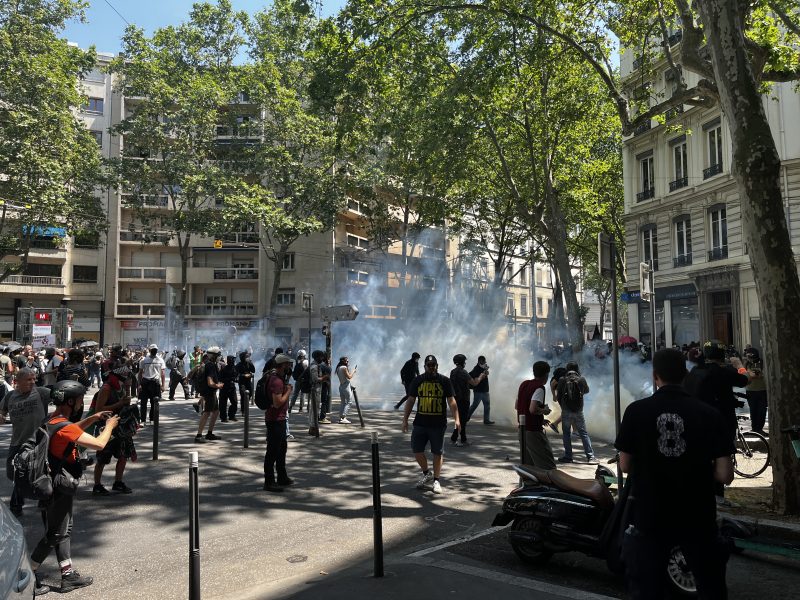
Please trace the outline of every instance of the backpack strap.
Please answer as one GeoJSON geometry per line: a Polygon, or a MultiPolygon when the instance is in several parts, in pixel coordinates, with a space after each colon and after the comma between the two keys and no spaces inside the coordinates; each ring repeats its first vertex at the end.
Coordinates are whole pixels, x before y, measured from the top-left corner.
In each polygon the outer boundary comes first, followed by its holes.
{"type": "MultiPolygon", "coordinates": [[[[45,425],[49,436],[48,447],[48,457],[50,454],[50,450],[49,443],[57,432],[72,423],[68,420],[64,422],[53,425],[49,424],[52,417],[48,417],[45,421],[45,425]]],[[[76,445],[75,442],[69,442],[66,447],[61,457],[55,457],[59,459],[58,467],[59,469],[76,445]]]]}

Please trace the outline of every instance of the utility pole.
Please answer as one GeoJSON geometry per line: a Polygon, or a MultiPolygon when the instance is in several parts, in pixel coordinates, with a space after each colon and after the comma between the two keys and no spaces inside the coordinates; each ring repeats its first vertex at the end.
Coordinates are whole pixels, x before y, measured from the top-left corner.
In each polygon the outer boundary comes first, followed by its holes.
{"type": "Polygon", "coordinates": [[[311,349],[311,327],[313,304],[313,293],[303,292],[302,295],[302,302],[303,310],[308,311],[308,341],[307,350],[310,357],[311,349]]]}

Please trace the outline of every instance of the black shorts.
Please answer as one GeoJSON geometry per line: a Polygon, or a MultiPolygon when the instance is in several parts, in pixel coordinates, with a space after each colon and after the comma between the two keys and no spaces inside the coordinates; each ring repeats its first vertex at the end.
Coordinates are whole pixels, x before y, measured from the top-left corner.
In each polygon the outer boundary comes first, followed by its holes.
{"type": "Polygon", "coordinates": [[[210,391],[201,394],[203,401],[203,413],[211,413],[219,410],[219,404],[217,396],[216,391],[210,391]]]}
{"type": "Polygon", "coordinates": [[[413,425],[411,437],[412,452],[416,454],[425,452],[427,444],[430,443],[431,453],[435,455],[443,455],[444,436],[446,431],[446,425],[442,426],[427,426],[413,425]]]}
{"type": "Polygon", "coordinates": [[[98,464],[106,465],[110,463],[112,457],[118,460],[121,456],[121,438],[117,436],[113,436],[103,449],[96,452],[96,457],[98,464]]]}

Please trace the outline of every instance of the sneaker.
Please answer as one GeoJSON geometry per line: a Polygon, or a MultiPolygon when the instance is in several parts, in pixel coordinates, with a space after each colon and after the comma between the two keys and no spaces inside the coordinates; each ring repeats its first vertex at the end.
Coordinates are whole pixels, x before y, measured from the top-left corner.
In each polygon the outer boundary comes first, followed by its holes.
{"type": "Polygon", "coordinates": [[[119,492],[125,494],[130,494],[133,490],[129,487],[122,481],[115,481],[112,487],[112,491],[119,492]]]}
{"type": "Polygon", "coordinates": [[[351,424],[351,421],[345,417],[343,417],[339,419],[339,423],[342,424],[351,424]]]}
{"type": "Polygon", "coordinates": [[[329,418],[325,417],[326,418],[322,418],[317,421],[321,424],[331,424],[332,422],[329,418]]]}
{"type": "Polygon", "coordinates": [[[591,462],[595,461],[595,456],[592,454],[588,455],[587,456],[587,462],[591,462]]]}
{"type": "Polygon", "coordinates": [[[111,493],[101,484],[94,484],[92,491],[92,495],[97,496],[107,496],[111,493]]]}
{"type": "Polygon", "coordinates": [[[434,480],[432,488],[433,493],[437,494],[441,494],[442,492],[442,488],[439,481],[438,480],[434,480]]]}
{"type": "Polygon", "coordinates": [[[294,480],[291,478],[286,477],[288,478],[284,479],[279,479],[277,483],[279,487],[280,486],[289,486],[294,484],[294,480]]]}
{"type": "Polygon", "coordinates": [[[463,445],[460,441],[456,440],[452,442],[452,443],[454,447],[460,447],[463,445]]]}
{"type": "Polygon", "coordinates": [[[485,420],[484,423],[486,425],[491,425],[495,424],[495,422],[490,420],[485,420]]]}
{"type": "Polygon", "coordinates": [[[42,596],[46,594],[50,591],[50,587],[42,582],[41,576],[38,572],[34,572],[35,579],[34,592],[34,597],[42,596]]]}
{"type": "Polygon", "coordinates": [[[216,435],[212,432],[208,432],[205,437],[205,439],[209,440],[214,441],[221,439],[221,437],[216,435]]]}
{"type": "Polygon", "coordinates": [[[228,423],[228,419],[220,419],[220,422],[224,423],[228,423]]]}
{"type": "Polygon", "coordinates": [[[287,440],[291,440],[291,441],[295,440],[295,438],[292,434],[288,434],[286,438],[287,440]]]}
{"type": "Polygon", "coordinates": [[[423,489],[428,486],[433,479],[433,474],[431,470],[426,473],[422,474],[422,475],[416,487],[419,489],[423,489]]]}
{"type": "Polygon", "coordinates": [[[560,432],[557,424],[550,424],[549,426],[551,430],[555,432],[556,434],[560,435],[560,432]]]}
{"type": "Polygon", "coordinates": [[[278,485],[274,483],[269,483],[265,482],[263,489],[265,491],[281,493],[285,490],[284,489],[278,485]]]}
{"type": "Polygon", "coordinates": [[[73,570],[65,575],[62,575],[62,580],[60,592],[65,593],[80,588],[90,586],[93,582],[93,578],[89,576],[81,576],[78,572],[73,570]]]}
{"type": "Polygon", "coordinates": [[[197,434],[194,439],[195,443],[205,443],[205,441],[206,441],[202,435],[203,434],[197,434]]]}
{"type": "Polygon", "coordinates": [[[570,457],[562,456],[556,461],[559,463],[572,463],[574,462],[572,458],[570,457]]]}

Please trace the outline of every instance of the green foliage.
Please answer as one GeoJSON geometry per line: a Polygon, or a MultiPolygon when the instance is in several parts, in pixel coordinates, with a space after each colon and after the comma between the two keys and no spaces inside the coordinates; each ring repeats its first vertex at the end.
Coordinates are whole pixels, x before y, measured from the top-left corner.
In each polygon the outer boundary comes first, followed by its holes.
{"type": "Polygon", "coordinates": [[[85,2],[67,0],[49,1],[24,0],[0,3],[0,157],[0,203],[0,280],[25,269],[30,248],[48,227],[64,228],[70,235],[80,230],[97,232],[105,229],[106,222],[101,203],[94,195],[95,186],[102,181],[101,158],[94,138],[74,113],[85,101],[80,88],[80,79],[95,63],[94,51],[85,52],[70,46],[57,36],[67,20],[81,17],[85,2]]]}

